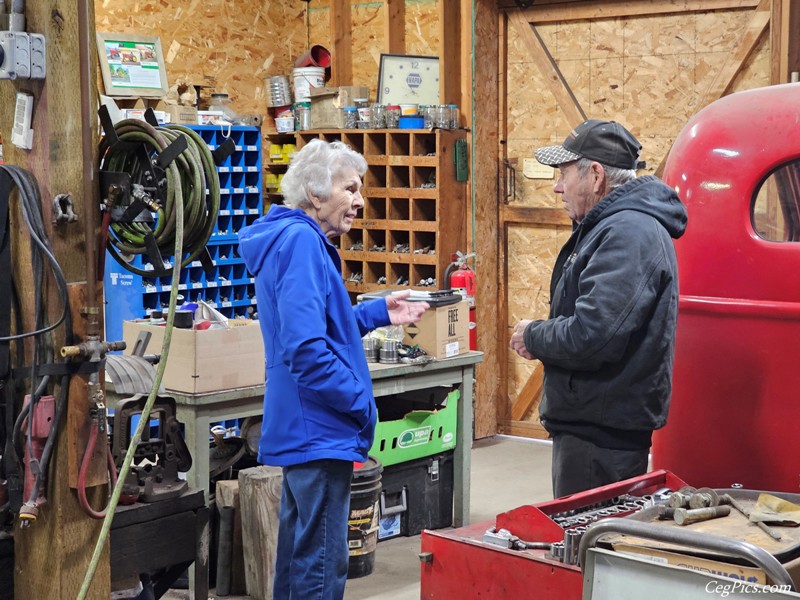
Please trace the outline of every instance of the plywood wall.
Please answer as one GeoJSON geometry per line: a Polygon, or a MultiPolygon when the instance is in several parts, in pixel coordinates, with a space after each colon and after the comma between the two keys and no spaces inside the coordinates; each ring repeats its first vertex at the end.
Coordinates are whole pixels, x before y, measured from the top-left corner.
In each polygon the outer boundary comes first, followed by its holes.
{"type": "MultiPolygon", "coordinates": [[[[736,39],[751,16],[752,10],[730,10],[714,12],[559,22],[536,27],[587,117],[619,121],[627,126],[643,144],[643,159],[648,162],[644,173],[653,173],[666,155],[675,136],[699,107],[699,102],[728,57],[736,39]]],[[[508,38],[508,158],[517,164],[516,192],[511,204],[523,206],[561,208],[560,198],[552,190],[554,179],[529,179],[522,175],[523,158],[532,157],[534,148],[562,142],[571,128],[516,30],[510,26],[508,38]]],[[[547,318],[549,285],[554,259],[570,232],[569,227],[510,226],[508,236],[508,322],[511,327],[522,318],[547,318]]],[[[733,89],[741,90],[770,84],[770,40],[766,34],[738,77],[733,89]]],[[[536,365],[509,352],[508,367],[508,415],[514,399],[536,365]]],[[[536,421],[535,409],[526,418],[536,421]]]]}
{"type": "MultiPolygon", "coordinates": [[[[265,78],[277,74],[291,77],[295,59],[316,43],[332,49],[329,0],[264,0],[253,2],[222,0],[95,0],[96,31],[160,36],[166,58],[169,83],[184,80],[205,85],[204,97],[209,99],[211,91],[228,92],[235,109],[243,114],[266,114],[265,78]]],[[[353,32],[353,84],[370,86],[372,99],[376,92],[380,54],[385,50],[383,2],[353,2],[351,8],[353,32]]],[[[407,54],[438,55],[438,0],[406,0],[406,34],[407,54]]]]}
{"type": "Polygon", "coordinates": [[[122,0],[95,0],[97,32],[130,33],[159,36],[166,59],[168,77],[171,84],[180,79],[207,86],[204,92],[206,99],[212,91],[227,92],[235,109],[242,113],[266,113],[264,82],[266,76],[284,74],[297,56],[305,52],[307,39],[304,15],[306,3],[293,1],[275,2],[232,2],[228,0],[140,0],[133,2],[122,0]]]}

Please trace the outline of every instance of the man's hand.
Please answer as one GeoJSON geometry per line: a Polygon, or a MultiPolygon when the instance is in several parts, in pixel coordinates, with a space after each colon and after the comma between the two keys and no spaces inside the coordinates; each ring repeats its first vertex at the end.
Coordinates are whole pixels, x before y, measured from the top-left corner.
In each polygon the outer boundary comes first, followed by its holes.
{"type": "Polygon", "coordinates": [[[402,325],[416,322],[429,307],[428,302],[408,301],[404,299],[410,295],[411,291],[403,291],[402,293],[386,295],[386,303],[392,325],[402,325]]]}
{"type": "Polygon", "coordinates": [[[530,320],[520,320],[514,328],[514,332],[511,337],[509,346],[522,357],[529,360],[533,360],[536,358],[525,348],[524,336],[524,332],[527,327],[532,321],[530,320]]]}

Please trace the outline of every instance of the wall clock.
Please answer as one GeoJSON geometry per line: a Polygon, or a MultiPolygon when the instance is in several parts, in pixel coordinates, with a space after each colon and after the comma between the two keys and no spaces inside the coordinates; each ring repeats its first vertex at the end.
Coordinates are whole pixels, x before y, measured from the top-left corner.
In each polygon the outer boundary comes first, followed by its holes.
{"type": "Polygon", "coordinates": [[[381,54],[378,87],[378,104],[412,104],[435,105],[439,104],[439,58],[434,56],[401,55],[397,54],[381,54]]]}

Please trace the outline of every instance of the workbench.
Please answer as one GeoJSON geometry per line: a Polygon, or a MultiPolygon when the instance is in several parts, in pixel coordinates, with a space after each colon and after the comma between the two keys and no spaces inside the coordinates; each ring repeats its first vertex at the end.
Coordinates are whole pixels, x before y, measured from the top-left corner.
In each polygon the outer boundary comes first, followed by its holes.
{"type": "MultiPolygon", "coordinates": [[[[470,474],[470,454],[472,443],[473,391],[474,366],[483,360],[483,353],[473,351],[455,357],[433,361],[425,365],[373,363],[369,364],[374,396],[378,397],[448,385],[459,385],[463,399],[458,403],[457,416],[456,447],[454,453],[454,527],[460,527],[469,523],[470,474]]],[[[167,390],[168,394],[175,399],[178,419],[184,425],[185,439],[193,458],[193,466],[187,474],[189,484],[192,488],[203,489],[208,501],[209,489],[209,428],[212,423],[238,418],[261,415],[263,410],[264,385],[195,394],[167,390]]]]}

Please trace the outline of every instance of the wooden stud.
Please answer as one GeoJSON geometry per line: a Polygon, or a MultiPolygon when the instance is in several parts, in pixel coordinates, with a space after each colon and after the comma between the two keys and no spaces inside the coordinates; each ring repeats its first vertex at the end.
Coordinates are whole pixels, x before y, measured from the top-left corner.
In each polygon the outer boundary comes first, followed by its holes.
{"type": "Polygon", "coordinates": [[[385,18],[384,31],[386,52],[392,54],[405,54],[405,0],[384,0],[385,12],[385,18]]]}
{"type": "MultiPolygon", "coordinates": [[[[97,132],[97,117],[93,114],[86,123],[80,113],[78,4],[73,0],[53,0],[49,2],[29,2],[26,11],[28,30],[43,33],[48,40],[46,74],[46,81],[25,80],[0,86],[0,115],[6,123],[12,123],[16,92],[24,91],[34,96],[33,125],[34,135],[33,150],[18,150],[7,138],[4,146],[5,162],[27,168],[36,177],[41,191],[45,226],[56,257],[69,284],[86,280],[85,242],[81,219],[89,211],[97,211],[94,198],[83,198],[84,159],[81,153],[83,129],[97,132]],[[49,207],[55,193],[72,192],[78,223],[56,228],[51,222],[49,207]]],[[[80,588],[100,529],[100,522],[90,519],[79,507],[75,492],[69,486],[68,435],[59,435],[54,450],[47,502],[40,510],[38,520],[24,531],[18,525],[15,531],[15,591],[18,598],[75,598],[80,588]]],[[[33,284],[26,229],[19,218],[15,217],[16,226],[12,225],[12,249],[15,257],[14,276],[21,290],[21,306],[33,306],[33,284]]],[[[110,593],[109,547],[106,543],[88,598],[108,598],[110,593]]],[[[89,2],[89,38],[94,49],[94,3],[89,2]]],[[[91,490],[90,499],[96,507],[102,504],[106,489],[91,490]]],[[[54,286],[49,286],[47,302],[53,307],[61,306],[54,286]]],[[[63,329],[58,329],[53,351],[57,357],[63,340],[63,329]]],[[[32,330],[32,310],[25,310],[24,329],[32,330]]],[[[73,306],[76,331],[83,325],[78,308],[73,306]]],[[[96,52],[90,52],[91,72],[96,71],[96,52]]],[[[71,394],[80,395],[79,382],[71,386],[71,394]]],[[[92,80],[93,98],[97,95],[96,82],[92,80]]],[[[78,400],[72,395],[67,405],[78,400]]],[[[87,159],[94,166],[94,156],[87,159]]]]}
{"type": "MultiPolygon", "coordinates": [[[[474,121],[474,131],[470,131],[472,170],[470,180],[473,187],[474,207],[474,240],[478,253],[476,259],[477,288],[476,297],[476,317],[478,329],[478,349],[484,353],[483,362],[476,368],[477,386],[474,396],[474,432],[476,439],[497,433],[497,410],[505,401],[502,362],[505,358],[503,348],[507,342],[502,340],[505,329],[499,326],[505,317],[502,296],[498,296],[498,277],[501,265],[499,253],[500,239],[497,176],[499,138],[498,119],[501,97],[498,87],[497,69],[502,45],[498,44],[498,30],[499,16],[494,0],[476,0],[474,4],[474,69],[475,85],[465,68],[464,82],[468,80],[475,90],[473,118],[464,122],[469,128],[474,121]]],[[[470,113],[471,108],[463,110],[465,118],[470,113]]]]}
{"type": "Polygon", "coordinates": [[[352,38],[351,5],[350,0],[331,0],[330,21],[331,36],[333,41],[332,48],[332,71],[330,83],[331,87],[352,85],[352,38]]]}
{"type": "Polygon", "coordinates": [[[460,103],[461,77],[461,58],[462,50],[461,45],[462,41],[461,36],[460,6],[459,2],[438,2],[439,14],[439,30],[440,44],[439,48],[440,64],[440,104],[460,103]]]}

